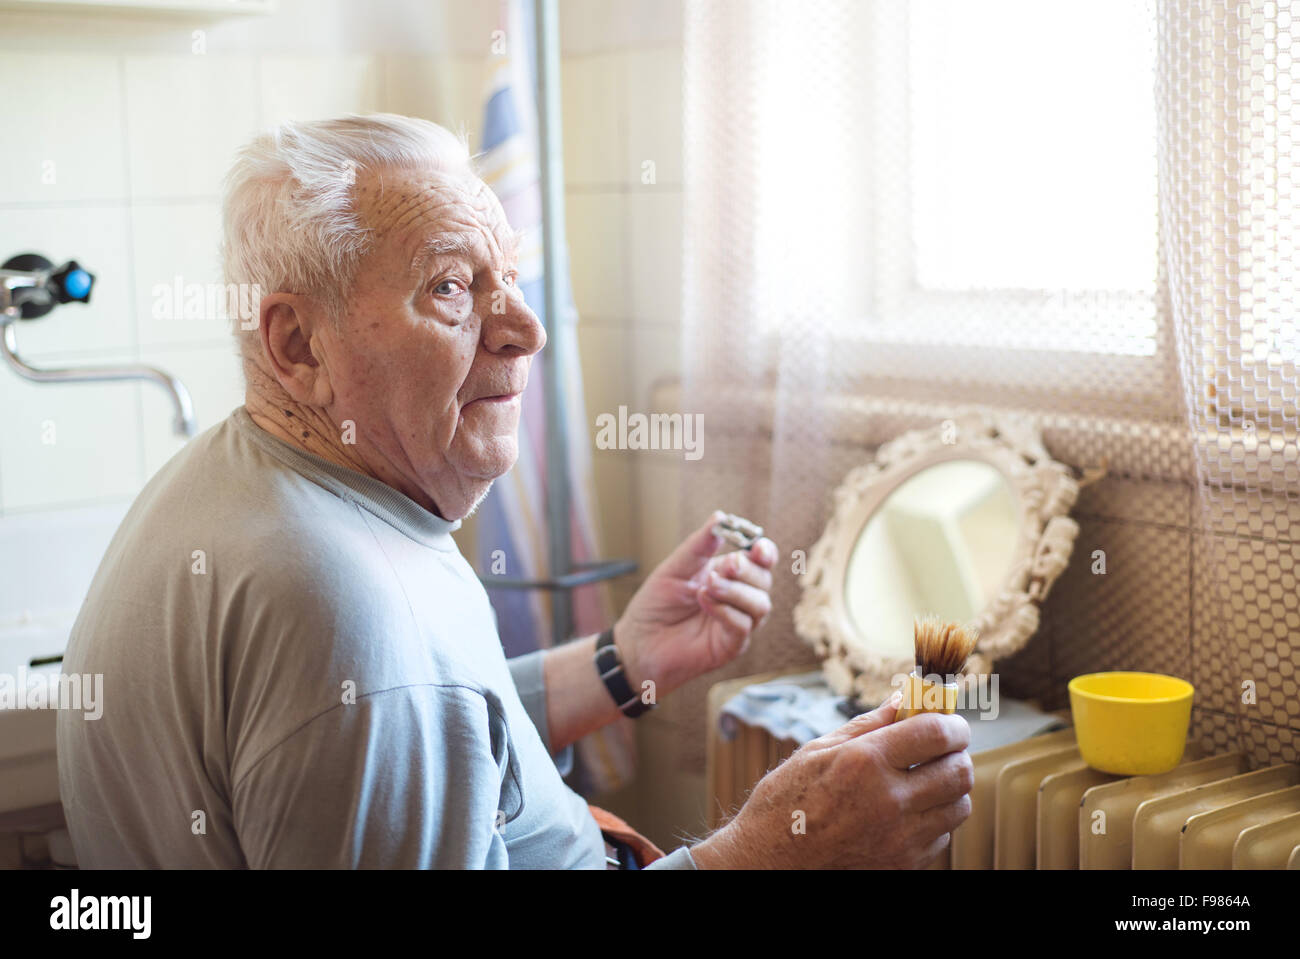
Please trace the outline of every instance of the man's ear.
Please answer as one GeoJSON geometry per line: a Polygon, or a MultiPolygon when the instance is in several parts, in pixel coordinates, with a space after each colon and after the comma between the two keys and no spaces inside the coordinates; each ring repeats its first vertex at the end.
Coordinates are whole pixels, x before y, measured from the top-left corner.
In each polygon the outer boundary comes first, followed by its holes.
{"type": "Polygon", "coordinates": [[[264,359],[272,375],[291,398],[305,406],[321,406],[329,403],[331,391],[327,369],[313,352],[313,339],[326,321],[321,307],[312,298],[299,294],[275,293],[262,297],[260,304],[259,335],[264,359]]]}

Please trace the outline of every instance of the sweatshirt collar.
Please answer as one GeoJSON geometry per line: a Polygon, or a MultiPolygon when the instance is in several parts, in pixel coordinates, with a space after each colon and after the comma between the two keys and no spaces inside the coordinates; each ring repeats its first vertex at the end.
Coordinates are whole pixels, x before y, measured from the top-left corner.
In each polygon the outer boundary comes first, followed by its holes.
{"type": "Polygon", "coordinates": [[[310,453],[266,432],[253,421],[246,408],[241,406],[232,413],[232,419],[237,429],[260,448],[290,468],[341,497],[366,509],[416,541],[444,550],[457,548],[450,534],[461,527],[461,520],[448,521],[429,511],[404,494],[378,479],[310,453]]]}

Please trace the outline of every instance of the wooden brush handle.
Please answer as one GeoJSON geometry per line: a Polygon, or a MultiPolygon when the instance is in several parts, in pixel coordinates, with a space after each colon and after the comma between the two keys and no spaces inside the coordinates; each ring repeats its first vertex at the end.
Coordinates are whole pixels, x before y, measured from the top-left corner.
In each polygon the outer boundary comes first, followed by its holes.
{"type": "Polygon", "coordinates": [[[914,672],[909,674],[903,688],[903,697],[896,714],[895,723],[924,712],[955,713],[959,688],[957,684],[943,684],[925,679],[914,672]]]}

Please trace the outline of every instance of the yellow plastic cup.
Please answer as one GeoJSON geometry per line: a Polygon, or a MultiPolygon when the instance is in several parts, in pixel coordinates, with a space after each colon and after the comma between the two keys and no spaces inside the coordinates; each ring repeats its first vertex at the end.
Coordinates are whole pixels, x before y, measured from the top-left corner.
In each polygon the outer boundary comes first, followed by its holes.
{"type": "Polygon", "coordinates": [[[1185,680],[1157,673],[1116,671],[1075,676],[1068,685],[1076,737],[1082,757],[1093,769],[1119,775],[1153,775],[1170,771],[1181,762],[1187,739],[1194,687],[1185,680]]]}

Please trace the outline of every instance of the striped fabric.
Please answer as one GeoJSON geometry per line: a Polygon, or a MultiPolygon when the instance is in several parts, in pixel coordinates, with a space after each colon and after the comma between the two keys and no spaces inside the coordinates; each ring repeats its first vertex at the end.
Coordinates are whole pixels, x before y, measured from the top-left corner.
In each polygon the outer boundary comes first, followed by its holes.
{"type": "MultiPolygon", "coordinates": [[[[546,505],[547,466],[545,388],[546,352],[563,351],[567,376],[564,384],[569,458],[572,555],[575,564],[596,559],[590,454],[576,328],[567,268],[562,271],[564,315],[555,322],[545,315],[543,287],[543,243],[533,53],[535,46],[531,3],[521,0],[502,0],[500,27],[504,32],[504,53],[491,54],[478,171],[499,198],[511,225],[522,233],[518,281],[527,302],[547,327],[548,345],[533,364],[523,402],[518,460],[512,471],[497,481],[478,511],[475,550],[478,570],[504,573],[514,579],[549,575],[546,505]],[[505,569],[493,566],[494,559],[504,559],[505,569]]],[[[580,742],[570,784],[587,796],[622,786],[634,774],[634,744],[628,720],[621,720],[580,742]]],[[[517,656],[570,638],[551,636],[550,597],[543,591],[489,590],[507,657],[517,656]]],[[[573,592],[575,636],[599,633],[612,622],[607,588],[589,585],[573,592]]]]}

